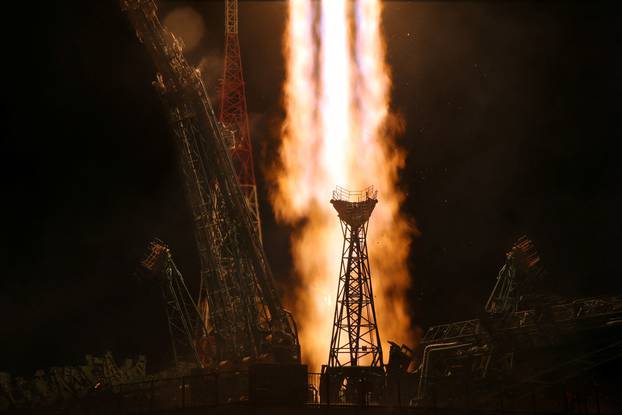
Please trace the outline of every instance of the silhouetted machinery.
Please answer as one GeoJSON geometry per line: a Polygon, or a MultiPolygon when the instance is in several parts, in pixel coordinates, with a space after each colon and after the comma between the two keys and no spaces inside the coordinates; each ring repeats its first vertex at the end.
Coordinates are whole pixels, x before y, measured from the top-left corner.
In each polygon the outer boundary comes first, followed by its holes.
{"type": "Polygon", "coordinates": [[[197,303],[205,306],[201,312],[207,328],[197,334],[196,351],[203,367],[214,369],[241,368],[257,363],[288,364],[300,364],[300,352],[296,328],[292,316],[283,308],[252,217],[234,169],[230,152],[205,90],[199,71],[188,64],[183,56],[181,43],[158,21],[156,4],[151,0],[122,0],[121,4],[132,22],[139,40],[145,45],[155,64],[157,73],[154,85],[159,92],[167,110],[184,178],[187,197],[191,205],[195,228],[194,234],[201,264],[201,293],[197,303]]]}
{"type": "Polygon", "coordinates": [[[256,231],[259,235],[261,240],[261,222],[254,168],[252,145],[249,126],[240,44],[238,36],[238,0],[225,0],[225,37],[223,74],[221,89],[219,119],[221,124],[226,130],[232,160],[242,192],[248,204],[250,214],[256,231]]]}
{"type": "Polygon", "coordinates": [[[521,236],[512,248],[506,255],[506,262],[499,272],[496,283],[490,295],[485,307],[486,312],[497,316],[518,311],[520,305],[526,305],[537,291],[537,284],[543,278],[545,273],[539,256],[534,245],[526,236],[521,236]]]}
{"type": "Polygon", "coordinates": [[[173,356],[176,368],[183,364],[182,358],[191,358],[193,363],[198,367],[203,366],[197,347],[199,340],[208,334],[204,320],[187,287],[182,275],[173,260],[169,248],[161,241],[157,239],[150,243],[148,255],[140,264],[159,280],[165,305],[173,356]]]}
{"type": "Polygon", "coordinates": [[[483,405],[501,399],[519,404],[527,396],[566,381],[585,371],[622,356],[622,297],[585,298],[572,301],[552,301],[538,289],[538,283],[545,275],[535,245],[523,235],[506,255],[506,262],[500,271],[495,285],[485,307],[486,314],[480,318],[430,327],[418,347],[417,360],[420,364],[417,375],[417,387],[412,402],[424,406],[429,404],[450,406],[458,402],[470,405],[483,405]]]}

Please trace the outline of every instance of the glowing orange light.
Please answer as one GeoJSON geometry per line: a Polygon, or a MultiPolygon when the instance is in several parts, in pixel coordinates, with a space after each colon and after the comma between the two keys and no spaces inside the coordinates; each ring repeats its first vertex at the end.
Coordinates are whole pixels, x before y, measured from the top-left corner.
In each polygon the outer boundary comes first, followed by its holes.
{"type": "Polygon", "coordinates": [[[300,286],[288,301],[295,312],[300,329],[303,359],[314,371],[327,360],[331,333],[342,239],[337,217],[329,202],[331,192],[336,185],[358,190],[373,184],[379,189],[379,203],[371,219],[369,229],[369,251],[380,335],[383,340],[411,343],[413,338],[405,298],[410,279],[406,262],[414,226],[399,212],[404,195],[397,187],[398,173],[404,164],[404,153],[396,146],[393,135],[395,118],[390,112],[390,72],[385,62],[385,47],[381,30],[382,7],[379,0],[358,0],[353,4],[347,0],[323,0],[319,7],[311,0],[289,0],[289,15],[285,37],[286,78],[284,86],[284,102],[286,117],[282,129],[276,190],[270,195],[279,220],[294,224],[302,223],[292,238],[292,253],[300,286]]]}

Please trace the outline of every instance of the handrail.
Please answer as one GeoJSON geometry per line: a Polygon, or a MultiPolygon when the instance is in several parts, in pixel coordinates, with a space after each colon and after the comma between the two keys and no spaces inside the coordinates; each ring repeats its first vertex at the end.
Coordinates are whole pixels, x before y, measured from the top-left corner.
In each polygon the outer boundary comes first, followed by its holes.
{"type": "Polygon", "coordinates": [[[370,186],[362,190],[356,191],[351,191],[344,188],[340,186],[336,186],[336,189],[332,193],[332,199],[335,200],[351,202],[362,202],[368,200],[377,200],[377,190],[374,189],[374,186],[370,186]]]}

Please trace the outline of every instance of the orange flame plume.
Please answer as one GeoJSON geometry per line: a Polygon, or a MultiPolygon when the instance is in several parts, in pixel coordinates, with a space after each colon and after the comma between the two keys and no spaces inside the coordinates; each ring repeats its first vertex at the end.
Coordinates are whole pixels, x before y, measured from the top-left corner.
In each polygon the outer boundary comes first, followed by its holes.
{"type": "Polygon", "coordinates": [[[379,203],[371,219],[369,230],[369,251],[380,335],[383,340],[411,343],[413,339],[405,295],[410,283],[407,261],[411,237],[415,229],[413,223],[399,212],[405,196],[398,187],[398,172],[404,166],[405,156],[395,143],[397,117],[390,112],[390,72],[385,62],[385,47],[381,30],[382,7],[379,0],[323,0],[319,6],[310,0],[290,0],[288,21],[285,38],[286,78],[284,86],[284,102],[286,117],[282,127],[279,167],[276,176],[277,187],[270,197],[278,219],[299,226],[292,239],[292,251],[299,287],[287,301],[292,306],[298,321],[304,361],[315,371],[328,357],[342,241],[338,219],[329,202],[331,192],[336,185],[358,190],[372,184],[379,189],[379,203]]]}

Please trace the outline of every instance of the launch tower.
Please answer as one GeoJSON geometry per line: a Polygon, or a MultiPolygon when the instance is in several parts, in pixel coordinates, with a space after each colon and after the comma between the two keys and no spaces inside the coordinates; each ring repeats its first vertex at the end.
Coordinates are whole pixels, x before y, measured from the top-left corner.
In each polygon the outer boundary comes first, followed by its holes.
{"type": "Polygon", "coordinates": [[[377,202],[377,192],[371,187],[354,193],[338,187],[333,193],[331,203],[338,213],[344,238],[333,329],[332,333],[328,367],[357,366],[383,367],[382,351],[376,319],[366,238],[370,216],[377,202]]]}

